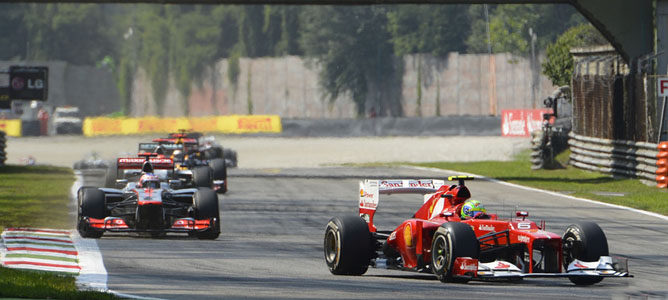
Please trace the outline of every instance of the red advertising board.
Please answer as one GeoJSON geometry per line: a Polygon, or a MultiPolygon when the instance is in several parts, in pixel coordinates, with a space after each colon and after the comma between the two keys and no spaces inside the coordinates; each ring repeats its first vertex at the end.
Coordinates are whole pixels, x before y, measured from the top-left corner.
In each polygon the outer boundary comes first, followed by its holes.
{"type": "Polygon", "coordinates": [[[541,129],[543,114],[551,112],[551,109],[516,109],[514,110],[502,110],[501,124],[502,128],[502,136],[521,137],[529,137],[532,131],[539,130],[541,129]]]}

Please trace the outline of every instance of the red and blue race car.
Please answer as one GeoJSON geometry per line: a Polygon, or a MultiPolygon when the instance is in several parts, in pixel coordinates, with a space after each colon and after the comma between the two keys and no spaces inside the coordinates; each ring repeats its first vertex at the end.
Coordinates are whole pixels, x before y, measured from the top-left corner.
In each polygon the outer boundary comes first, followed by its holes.
{"type": "Polygon", "coordinates": [[[577,285],[589,285],[597,283],[606,277],[630,277],[626,260],[609,256],[606,236],[598,225],[592,222],[581,222],[570,225],[562,236],[544,230],[545,222],[538,224],[528,219],[528,211],[516,211],[516,217],[501,220],[496,214],[479,214],[475,218],[465,219],[461,217],[462,207],[471,194],[464,181],[474,178],[465,176],[454,176],[449,178],[459,183],[447,186],[444,180],[429,179],[421,180],[363,180],[360,184],[359,215],[335,217],[327,223],[324,239],[324,250],[325,260],[330,272],[336,275],[362,275],[370,267],[432,273],[444,282],[466,282],[470,280],[501,279],[515,280],[530,277],[566,277],[577,285]],[[379,196],[388,194],[424,194],[424,202],[414,215],[390,231],[378,230],[374,224],[374,216],[379,204],[379,196]]]}

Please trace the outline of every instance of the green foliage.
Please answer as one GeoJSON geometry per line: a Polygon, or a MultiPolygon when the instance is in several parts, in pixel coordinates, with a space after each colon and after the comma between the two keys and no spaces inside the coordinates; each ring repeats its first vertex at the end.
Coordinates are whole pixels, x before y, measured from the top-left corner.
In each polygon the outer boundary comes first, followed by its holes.
{"type": "MultiPolygon", "coordinates": [[[[349,93],[357,106],[357,116],[365,116],[368,102],[372,104],[381,99],[371,98],[387,90],[383,88],[383,84],[391,81],[386,79],[396,77],[395,58],[392,45],[390,41],[391,37],[387,28],[387,9],[383,6],[355,6],[351,7],[331,6],[312,6],[304,9],[301,21],[302,29],[301,44],[307,55],[316,58],[321,67],[321,84],[327,92],[331,101],[335,100],[340,94],[349,93]],[[377,92],[369,95],[369,90],[377,92]]],[[[381,108],[376,114],[383,115],[388,112],[381,108]]]]}
{"type": "MultiPolygon", "coordinates": [[[[408,54],[430,54],[443,57],[452,51],[487,52],[487,38],[482,5],[467,5],[313,6],[270,5],[186,5],[132,4],[105,5],[93,4],[71,4],[13,3],[0,6],[0,59],[63,60],[74,64],[103,65],[114,73],[121,98],[122,111],[128,113],[133,78],[138,68],[145,70],[151,82],[154,98],[160,114],[170,80],[187,99],[194,84],[202,84],[203,74],[220,59],[228,58],[229,63],[226,75],[236,88],[240,71],[239,58],[291,55],[307,55],[321,66],[320,81],[331,101],[342,94],[349,94],[357,105],[357,115],[401,115],[401,81],[403,62],[399,57],[408,54]]],[[[585,21],[570,5],[528,5],[489,5],[493,51],[526,55],[530,50],[529,27],[538,34],[537,49],[542,50],[567,28],[585,21]]]]}
{"type": "Polygon", "coordinates": [[[228,62],[228,78],[234,87],[236,87],[238,83],[238,79],[240,72],[239,54],[238,53],[234,53],[233,55],[229,57],[228,62]]]}
{"type": "Polygon", "coordinates": [[[470,23],[467,11],[469,5],[401,5],[388,12],[388,27],[391,34],[396,56],[418,53],[431,53],[436,56],[444,56],[453,51],[462,51],[466,49],[465,40],[469,33],[470,23]]]}
{"type": "MultiPolygon", "coordinates": [[[[545,49],[546,45],[550,43],[561,33],[571,26],[585,22],[584,18],[571,6],[560,4],[526,4],[522,5],[489,5],[489,23],[492,49],[494,53],[506,52],[526,56],[531,52],[531,38],[529,34],[529,27],[537,36],[537,49],[545,49]]],[[[471,32],[466,42],[469,52],[476,53],[487,53],[487,43],[486,22],[484,16],[483,5],[471,5],[469,9],[469,17],[472,21],[471,32]]]]}
{"type": "Polygon", "coordinates": [[[130,110],[130,101],[132,89],[133,71],[134,69],[130,62],[127,58],[123,58],[120,63],[117,72],[117,88],[119,92],[120,100],[121,114],[127,114],[130,110]]]}
{"type": "Polygon", "coordinates": [[[542,65],[543,73],[551,80],[553,84],[559,86],[570,85],[573,69],[573,59],[570,54],[570,49],[576,47],[603,45],[608,43],[606,39],[590,24],[583,24],[572,28],[564,33],[552,44],[547,47],[546,54],[546,60],[542,65]]]}
{"type": "Polygon", "coordinates": [[[25,58],[33,60],[45,60],[50,59],[63,60],[75,64],[84,64],[93,65],[100,59],[108,54],[109,40],[105,33],[104,26],[106,18],[102,6],[93,4],[37,4],[33,3],[24,5],[23,23],[28,37],[25,58]]]}

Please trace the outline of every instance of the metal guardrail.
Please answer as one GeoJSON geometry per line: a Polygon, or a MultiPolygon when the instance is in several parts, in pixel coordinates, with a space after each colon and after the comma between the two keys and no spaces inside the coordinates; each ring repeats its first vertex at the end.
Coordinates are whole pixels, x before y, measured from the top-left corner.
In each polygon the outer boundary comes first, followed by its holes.
{"type": "Polygon", "coordinates": [[[569,143],[571,151],[570,160],[570,164],[576,167],[583,169],[628,177],[634,177],[649,180],[655,183],[657,164],[658,145],[653,143],[612,140],[582,136],[571,132],[569,135],[569,143]]]}

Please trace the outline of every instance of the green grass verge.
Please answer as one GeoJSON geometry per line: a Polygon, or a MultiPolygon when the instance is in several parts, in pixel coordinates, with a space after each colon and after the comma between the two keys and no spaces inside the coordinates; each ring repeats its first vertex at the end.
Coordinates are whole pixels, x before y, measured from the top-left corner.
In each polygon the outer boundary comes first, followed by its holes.
{"type": "Polygon", "coordinates": [[[72,228],[73,221],[69,214],[70,211],[68,207],[70,200],[69,195],[74,179],[73,171],[68,168],[44,166],[2,166],[0,170],[0,231],[5,227],[44,227],[61,229],[72,228]]]}
{"type": "Polygon", "coordinates": [[[75,279],[73,276],[61,275],[45,272],[17,270],[8,268],[0,267],[0,297],[9,297],[43,299],[120,299],[112,294],[99,292],[87,291],[78,291],[75,284],[75,279]]]}
{"type": "MultiPolygon", "coordinates": [[[[0,231],[7,227],[42,227],[64,229],[73,228],[74,221],[70,214],[70,189],[75,179],[72,170],[67,168],[44,166],[1,166],[0,171],[0,231]]],[[[44,272],[19,270],[0,267],[0,297],[6,297],[52,299],[118,299],[114,296],[107,293],[84,291],[78,291],[75,284],[75,276],[44,272]]]]}
{"type": "Polygon", "coordinates": [[[551,170],[531,170],[531,164],[529,160],[530,151],[525,151],[516,156],[514,160],[505,162],[495,161],[465,162],[466,163],[450,162],[416,163],[407,163],[413,165],[452,170],[476,174],[525,186],[563,193],[573,196],[626,206],[668,215],[668,190],[646,185],[635,179],[614,178],[605,174],[578,169],[567,165],[569,152],[564,152],[556,158],[566,168],[551,170]],[[623,194],[622,196],[608,194],[623,194]]]}

